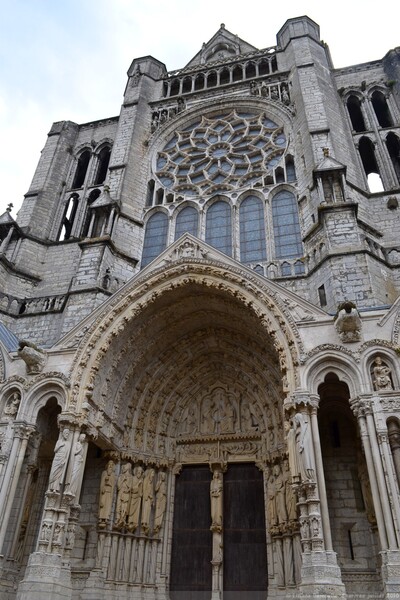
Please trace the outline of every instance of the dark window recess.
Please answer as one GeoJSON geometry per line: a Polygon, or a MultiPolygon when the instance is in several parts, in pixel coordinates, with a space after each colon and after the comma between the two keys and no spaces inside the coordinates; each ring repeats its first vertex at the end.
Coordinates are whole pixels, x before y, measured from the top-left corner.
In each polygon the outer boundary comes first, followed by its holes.
{"type": "Polygon", "coordinates": [[[331,443],[332,447],[337,448],[341,447],[340,437],[340,433],[338,423],[337,421],[331,421],[330,423],[331,443]]]}
{"type": "Polygon", "coordinates": [[[73,194],[69,199],[65,207],[59,235],[58,236],[58,241],[66,240],[70,238],[73,225],[78,207],[79,202],[79,198],[78,194],[73,194]]]}
{"type": "Polygon", "coordinates": [[[319,302],[320,302],[321,307],[325,307],[327,304],[327,298],[326,294],[325,287],[324,285],[321,285],[318,289],[319,302]]]}
{"type": "Polygon", "coordinates": [[[393,122],[386,99],[383,93],[379,91],[375,91],[372,95],[371,99],[372,103],[379,125],[384,128],[393,126],[393,122]]]}
{"type": "Polygon", "coordinates": [[[72,186],[72,190],[73,189],[81,188],[83,186],[86,176],[91,154],[89,150],[86,150],[79,156],[72,186]]]}
{"type": "Polygon", "coordinates": [[[98,158],[98,163],[96,176],[94,181],[94,185],[100,185],[105,181],[107,174],[110,158],[111,153],[111,149],[107,146],[100,151],[98,158]]]}
{"type": "Polygon", "coordinates": [[[362,132],[366,130],[365,124],[361,108],[361,102],[357,96],[351,95],[347,101],[347,106],[353,129],[356,132],[362,132]]]}
{"type": "Polygon", "coordinates": [[[392,132],[387,135],[386,140],[386,144],[397,178],[400,184],[400,143],[399,138],[392,132]]]}
{"type": "Polygon", "coordinates": [[[359,150],[365,173],[366,173],[369,187],[371,192],[381,191],[380,188],[383,189],[378,166],[375,155],[375,151],[373,142],[367,137],[362,137],[359,142],[359,150]],[[375,182],[374,179],[369,177],[371,175],[375,175],[379,177],[379,183],[375,182]],[[373,187],[375,189],[371,189],[371,182],[373,187]]]}

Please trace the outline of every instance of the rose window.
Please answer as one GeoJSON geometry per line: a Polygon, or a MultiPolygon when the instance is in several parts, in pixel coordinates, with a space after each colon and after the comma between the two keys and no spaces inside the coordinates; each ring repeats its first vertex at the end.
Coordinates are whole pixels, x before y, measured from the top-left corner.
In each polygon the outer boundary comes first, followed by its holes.
{"type": "Polygon", "coordinates": [[[264,113],[247,113],[233,111],[208,118],[204,117],[199,121],[177,132],[157,155],[156,174],[162,185],[168,189],[186,196],[196,196],[204,193],[209,194],[219,189],[230,190],[238,188],[264,184],[264,177],[272,171],[280,161],[286,149],[286,137],[282,128],[273,121],[264,113]]]}

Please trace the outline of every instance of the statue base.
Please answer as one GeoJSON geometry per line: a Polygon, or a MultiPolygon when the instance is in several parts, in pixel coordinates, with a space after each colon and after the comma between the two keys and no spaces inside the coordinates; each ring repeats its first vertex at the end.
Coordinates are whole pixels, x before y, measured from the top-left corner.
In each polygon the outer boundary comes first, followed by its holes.
{"type": "Polygon", "coordinates": [[[332,598],[339,599],[347,599],[346,591],[341,576],[341,571],[338,565],[335,552],[319,551],[315,551],[302,554],[301,581],[299,588],[299,598],[306,598],[309,600],[327,600],[332,598]]]}
{"type": "Polygon", "coordinates": [[[61,555],[42,552],[33,552],[29,558],[24,578],[20,583],[17,591],[16,600],[71,600],[72,596],[71,576],[70,567],[63,564],[61,555]]]}

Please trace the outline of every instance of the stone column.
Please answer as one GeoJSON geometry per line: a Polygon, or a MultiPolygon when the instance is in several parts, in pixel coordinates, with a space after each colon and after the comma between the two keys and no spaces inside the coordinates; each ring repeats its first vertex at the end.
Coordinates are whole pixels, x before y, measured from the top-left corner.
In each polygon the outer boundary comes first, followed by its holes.
{"type": "Polygon", "coordinates": [[[0,553],[2,549],[14,500],[23,462],[25,457],[25,453],[28,442],[29,436],[35,431],[34,427],[25,423],[20,423],[16,422],[13,428],[13,439],[12,446],[6,469],[0,494],[0,553]]]}
{"type": "Polygon", "coordinates": [[[393,458],[397,479],[398,486],[400,487],[400,428],[398,424],[393,421],[388,421],[388,434],[389,442],[393,458]]]}
{"type": "Polygon", "coordinates": [[[287,421],[287,445],[290,469],[294,486],[298,499],[302,559],[300,593],[301,597],[320,598],[322,585],[324,589],[324,598],[345,598],[346,594],[336,556],[332,548],[329,518],[317,417],[318,397],[304,390],[299,390],[285,400],[284,410],[287,421]]]}

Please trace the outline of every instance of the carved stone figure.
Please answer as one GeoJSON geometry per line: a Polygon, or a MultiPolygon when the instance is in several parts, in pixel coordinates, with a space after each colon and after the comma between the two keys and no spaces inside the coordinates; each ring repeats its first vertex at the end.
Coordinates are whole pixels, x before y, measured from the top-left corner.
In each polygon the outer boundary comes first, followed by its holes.
{"type": "Polygon", "coordinates": [[[383,363],[381,356],[377,356],[374,363],[373,370],[373,382],[375,390],[380,391],[392,390],[393,388],[391,380],[391,371],[389,367],[383,363]]]}
{"type": "Polygon", "coordinates": [[[310,425],[308,421],[302,413],[296,413],[291,421],[291,427],[288,432],[287,439],[290,467],[293,476],[299,478],[301,482],[313,480],[314,476],[313,451],[310,425]]]}
{"type": "Polygon", "coordinates": [[[335,327],[342,342],[348,343],[360,341],[361,337],[361,329],[362,323],[358,312],[355,306],[352,302],[347,301],[339,304],[337,316],[335,323],[335,327]]]}
{"type": "Polygon", "coordinates": [[[105,527],[107,522],[110,518],[112,508],[113,496],[116,481],[115,472],[115,463],[111,460],[107,463],[106,467],[101,476],[100,489],[99,510],[98,517],[100,526],[105,527]]]}
{"type": "Polygon", "coordinates": [[[128,520],[128,527],[129,531],[134,532],[139,525],[139,521],[140,511],[143,493],[143,469],[141,466],[137,466],[134,470],[134,474],[132,479],[131,494],[129,509],[128,520]]]}
{"type": "Polygon", "coordinates": [[[64,479],[70,447],[70,431],[68,428],[64,428],[60,437],[55,445],[53,461],[49,479],[49,490],[59,492],[64,479]]]}
{"type": "Polygon", "coordinates": [[[215,470],[213,474],[213,478],[210,485],[211,514],[211,531],[218,532],[222,532],[222,513],[223,509],[222,502],[222,494],[223,488],[222,475],[219,470],[215,470]]]}
{"type": "Polygon", "coordinates": [[[17,415],[21,399],[20,395],[18,392],[14,392],[8,400],[4,408],[4,415],[10,418],[10,419],[14,419],[17,415]]]}
{"type": "Polygon", "coordinates": [[[203,430],[204,433],[215,433],[216,427],[216,423],[214,419],[214,415],[216,407],[214,402],[211,397],[207,397],[204,401],[203,406],[202,416],[203,430]]]}
{"type": "Polygon", "coordinates": [[[122,466],[122,470],[117,482],[117,491],[118,489],[116,507],[115,526],[118,530],[125,526],[129,508],[132,481],[131,464],[127,463],[122,466]]]}
{"type": "Polygon", "coordinates": [[[374,525],[376,524],[376,519],[374,506],[372,493],[370,483],[367,467],[365,460],[360,451],[358,454],[358,474],[360,482],[361,488],[365,509],[367,516],[369,522],[374,525]]]}
{"type": "Polygon", "coordinates": [[[259,429],[259,422],[254,408],[248,400],[243,400],[241,407],[241,427],[243,432],[252,430],[255,431],[259,429]]]}
{"type": "Polygon", "coordinates": [[[46,362],[46,352],[31,342],[25,340],[21,340],[19,344],[18,354],[26,364],[27,374],[36,374],[41,372],[46,362]]]}
{"type": "Polygon", "coordinates": [[[229,433],[234,432],[235,428],[235,412],[234,407],[231,401],[227,397],[225,402],[222,406],[222,417],[221,421],[220,428],[221,433],[229,433]]]}
{"type": "Polygon", "coordinates": [[[297,503],[295,494],[293,490],[290,472],[289,464],[288,460],[284,460],[284,468],[286,476],[285,487],[285,496],[286,504],[288,519],[289,521],[293,521],[297,519],[297,503]]]}
{"type": "Polygon", "coordinates": [[[86,434],[81,433],[74,447],[72,455],[72,460],[73,460],[71,472],[70,481],[68,485],[68,492],[71,494],[76,495],[78,490],[79,482],[83,464],[84,458],[84,452],[86,444],[86,434]]]}
{"type": "Polygon", "coordinates": [[[154,504],[154,479],[155,473],[154,469],[147,469],[144,476],[143,487],[143,501],[141,523],[143,532],[147,535],[149,534],[150,524],[151,510],[154,504]]]}
{"type": "Polygon", "coordinates": [[[269,528],[273,527],[277,525],[277,519],[275,497],[275,478],[272,472],[268,478],[267,493],[267,514],[268,524],[269,528]]]}
{"type": "Polygon", "coordinates": [[[155,505],[154,528],[154,533],[156,534],[160,531],[162,524],[166,508],[167,494],[166,473],[161,471],[158,475],[157,482],[155,489],[156,497],[155,505]]]}
{"type": "Polygon", "coordinates": [[[275,491],[276,519],[279,524],[283,523],[287,521],[287,515],[285,497],[285,484],[281,470],[280,466],[277,463],[274,467],[274,474],[275,482],[274,480],[275,491]]]}
{"type": "Polygon", "coordinates": [[[187,434],[192,434],[197,433],[198,429],[198,420],[197,405],[191,404],[188,408],[186,419],[183,425],[183,432],[187,434]]]}

